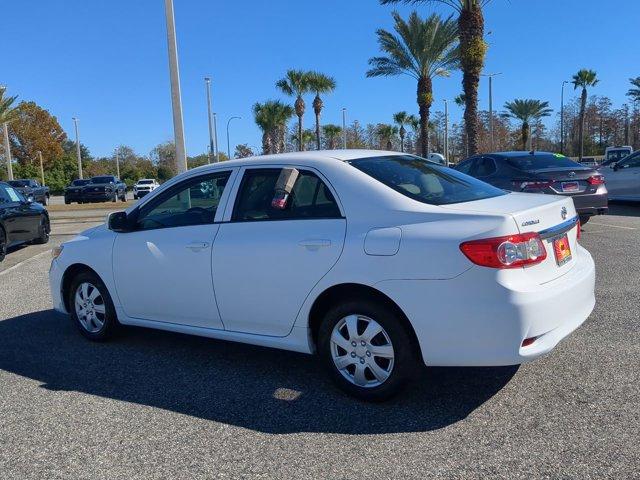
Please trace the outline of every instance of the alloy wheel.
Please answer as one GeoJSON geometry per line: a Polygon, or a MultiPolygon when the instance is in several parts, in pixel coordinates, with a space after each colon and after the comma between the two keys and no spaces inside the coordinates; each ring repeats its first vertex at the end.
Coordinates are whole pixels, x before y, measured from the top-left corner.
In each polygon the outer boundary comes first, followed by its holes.
{"type": "Polygon", "coordinates": [[[88,282],[85,282],[78,285],[75,295],[75,311],[78,319],[84,329],[90,333],[97,333],[104,327],[106,311],[106,306],[102,295],[96,286],[88,282]]]}
{"type": "Polygon", "coordinates": [[[363,315],[353,314],[342,318],[333,328],[330,341],[331,354],[335,367],[349,382],[359,387],[371,388],[379,386],[385,382],[391,375],[394,365],[395,354],[391,339],[383,327],[373,319],[363,315]]]}

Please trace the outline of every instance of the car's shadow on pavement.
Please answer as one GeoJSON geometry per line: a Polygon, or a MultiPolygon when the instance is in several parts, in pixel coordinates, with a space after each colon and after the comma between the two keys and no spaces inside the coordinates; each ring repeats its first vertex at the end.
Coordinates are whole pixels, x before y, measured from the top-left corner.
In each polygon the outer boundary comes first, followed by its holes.
{"type": "Polygon", "coordinates": [[[481,368],[451,368],[427,369],[420,379],[394,400],[380,404],[369,404],[357,401],[338,392],[323,374],[316,357],[307,355],[144,329],[125,329],[117,339],[107,343],[92,343],[82,337],[68,318],[48,310],[0,321],[0,369],[42,382],[45,389],[75,391],[121,401],[132,402],[267,433],[321,432],[349,434],[429,431],[448,426],[464,418],[502,389],[517,371],[517,367],[481,368]]]}

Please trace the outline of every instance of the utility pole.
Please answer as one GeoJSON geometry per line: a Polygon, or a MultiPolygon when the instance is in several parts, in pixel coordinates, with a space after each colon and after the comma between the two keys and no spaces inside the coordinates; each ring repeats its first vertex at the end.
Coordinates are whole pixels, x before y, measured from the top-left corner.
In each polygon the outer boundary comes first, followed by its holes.
{"type": "Polygon", "coordinates": [[[41,151],[38,151],[37,153],[39,158],[40,172],[41,178],[41,182],[42,186],[45,186],[45,181],[43,165],[43,157],[41,151]]]}
{"type": "Polygon", "coordinates": [[[489,120],[490,142],[490,150],[493,151],[494,149],[494,138],[493,117],[492,94],[492,79],[493,77],[501,74],[501,72],[495,73],[483,74],[481,75],[489,78],[489,120]]]}
{"type": "Polygon", "coordinates": [[[241,119],[241,117],[237,116],[233,116],[228,119],[226,131],[227,142],[228,158],[229,159],[231,159],[230,144],[230,139],[229,128],[230,122],[234,119],[241,119]]]}
{"type": "Polygon", "coordinates": [[[120,173],[119,156],[117,148],[115,151],[116,173],[116,175],[119,180],[120,178],[120,173]]]}
{"type": "Polygon", "coordinates": [[[184,129],[181,98],[176,36],[173,4],[173,0],[165,0],[165,9],[167,28],[167,36],[170,76],[173,117],[174,131],[174,137],[176,152],[176,164],[178,173],[187,171],[186,149],[184,135],[184,129]]]}
{"type": "Polygon", "coordinates": [[[560,131],[560,153],[564,155],[564,86],[570,82],[566,81],[562,81],[561,94],[561,108],[560,131]]]}
{"type": "Polygon", "coordinates": [[[217,115],[214,111],[213,116],[213,120],[214,138],[215,156],[215,160],[217,164],[220,161],[219,156],[218,140],[217,133],[217,115]]]}
{"type": "Polygon", "coordinates": [[[343,149],[347,149],[347,141],[346,120],[346,108],[342,107],[342,114],[343,142],[343,149]]]}
{"type": "Polygon", "coordinates": [[[209,142],[209,148],[208,163],[211,163],[215,153],[214,140],[213,128],[212,119],[212,112],[211,89],[211,77],[204,77],[205,84],[207,104],[208,120],[209,142]]]}
{"type": "Polygon", "coordinates": [[[3,125],[3,129],[5,157],[7,169],[8,176],[8,180],[13,180],[13,174],[12,165],[11,152],[9,140],[8,127],[8,123],[4,122],[3,125]]]}
{"type": "Polygon", "coordinates": [[[445,116],[444,139],[444,153],[445,159],[448,165],[449,159],[449,150],[448,127],[448,103],[446,99],[444,99],[444,112],[445,116]]]}
{"type": "Polygon", "coordinates": [[[76,140],[76,149],[78,168],[79,175],[79,179],[83,179],[82,160],[81,155],[81,151],[79,138],[78,123],[78,119],[74,116],[72,119],[74,123],[76,140]]]}

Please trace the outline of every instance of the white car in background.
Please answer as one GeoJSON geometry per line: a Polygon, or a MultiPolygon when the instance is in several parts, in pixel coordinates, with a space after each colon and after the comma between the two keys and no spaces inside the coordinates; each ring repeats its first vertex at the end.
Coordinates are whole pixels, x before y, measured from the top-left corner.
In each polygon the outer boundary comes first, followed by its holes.
{"type": "Polygon", "coordinates": [[[110,214],[108,224],[90,229],[55,250],[49,277],[55,310],[70,314],[82,333],[91,340],[106,340],[120,324],[141,326],[303,352],[319,354],[331,377],[347,392],[367,400],[382,400],[396,393],[421,366],[478,366],[519,364],[542,356],[585,321],[594,307],[594,263],[589,253],[579,243],[579,220],[570,197],[506,192],[456,171],[411,155],[390,152],[344,150],[279,154],[207,165],[174,177],[127,211],[110,214]]]}
{"type": "Polygon", "coordinates": [[[141,198],[154,190],[159,187],[159,183],[154,179],[139,179],[136,183],[133,188],[134,199],[138,199],[141,198]]]}

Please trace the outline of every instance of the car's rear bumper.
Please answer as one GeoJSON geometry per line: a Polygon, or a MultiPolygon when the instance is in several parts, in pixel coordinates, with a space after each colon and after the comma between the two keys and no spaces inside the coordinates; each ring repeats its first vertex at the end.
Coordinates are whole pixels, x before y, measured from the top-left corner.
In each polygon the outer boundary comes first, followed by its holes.
{"type": "Polygon", "coordinates": [[[575,266],[563,276],[541,285],[535,285],[525,282],[515,286],[501,281],[500,272],[481,267],[474,267],[452,280],[391,280],[378,283],[374,286],[393,299],[407,315],[417,335],[425,364],[433,366],[490,366],[518,364],[532,360],[548,352],[587,319],[594,307],[595,267],[591,255],[579,245],[575,266]],[[536,337],[535,341],[529,346],[522,347],[523,340],[536,337]]]}

